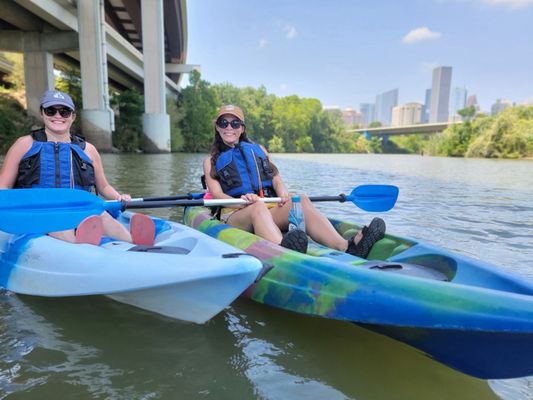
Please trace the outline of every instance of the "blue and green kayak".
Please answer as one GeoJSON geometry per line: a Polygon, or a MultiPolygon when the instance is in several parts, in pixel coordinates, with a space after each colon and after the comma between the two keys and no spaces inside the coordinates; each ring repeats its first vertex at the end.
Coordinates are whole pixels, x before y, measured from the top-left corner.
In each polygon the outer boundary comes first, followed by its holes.
{"type": "MultiPolygon", "coordinates": [[[[257,236],[222,223],[212,217],[208,209],[201,207],[186,208],[184,218],[185,224],[257,257],[275,267],[243,294],[258,303],[313,316],[352,322],[406,343],[422,351],[439,362],[467,374],[484,379],[501,379],[533,375],[533,281],[510,274],[492,265],[438,248],[420,241],[388,234],[373,247],[367,259],[358,258],[311,242],[307,254],[298,253],[276,245],[257,236]]],[[[345,237],[353,235],[360,227],[351,223],[330,219],[338,232],[345,237]]]]}

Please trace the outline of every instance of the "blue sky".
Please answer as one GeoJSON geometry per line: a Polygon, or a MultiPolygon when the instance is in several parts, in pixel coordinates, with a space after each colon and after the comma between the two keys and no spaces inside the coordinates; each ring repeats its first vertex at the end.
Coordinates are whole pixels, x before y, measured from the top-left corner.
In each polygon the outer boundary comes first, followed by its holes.
{"type": "Polygon", "coordinates": [[[431,86],[431,70],[438,65],[453,66],[452,86],[466,87],[469,94],[475,94],[483,110],[488,110],[498,97],[518,103],[533,102],[533,0],[365,0],[189,0],[187,4],[188,22],[188,44],[187,63],[200,65],[203,78],[212,83],[228,82],[239,87],[264,85],[269,93],[284,96],[292,94],[319,99],[323,105],[356,108],[363,102],[374,102],[377,94],[395,88],[399,88],[399,104],[414,101],[423,102],[425,89],[431,86]]]}

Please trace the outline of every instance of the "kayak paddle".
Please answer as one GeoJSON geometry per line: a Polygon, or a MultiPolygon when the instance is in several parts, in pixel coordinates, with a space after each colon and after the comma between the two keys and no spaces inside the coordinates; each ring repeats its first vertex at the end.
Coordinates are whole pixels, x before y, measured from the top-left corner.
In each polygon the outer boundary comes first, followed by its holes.
{"type": "MultiPolygon", "coordinates": [[[[129,209],[159,208],[181,206],[219,206],[247,204],[244,199],[206,199],[155,201],[135,200],[129,202],[119,201],[106,201],[88,192],[74,189],[8,189],[0,191],[0,230],[11,233],[42,233],[58,231],[74,228],[85,218],[91,215],[99,215],[105,211],[112,213],[129,209]]],[[[389,211],[394,205],[398,195],[398,188],[390,185],[362,185],[355,188],[349,195],[310,197],[311,201],[337,201],[341,202],[350,201],[361,209],[368,211],[389,211]]],[[[261,201],[270,202],[279,202],[282,198],[262,198],[261,201]]]]}
{"type": "MultiPolygon", "coordinates": [[[[390,185],[361,185],[354,188],[349,195],[341,194],[337,196],[319,196],[309,197],[310,201],[317,202],[336,201],[341,202],[350,201],[358,207],[366,211],[371,211],[380,212],[387,211],[393,208],[398,196],[399,190],[396,186],[390,185]]],[[[132,201],[157,201],[202,199],[205,193],[189,193],[170,196],[139,198],[132,199],[132,201]]],[[[212,206],[247,204],[244,200],[238,199],[218,199],[217,202],[225,201],[220,204],[208,203],[199,205],[212,206]]],[[[265,198],[260,200],[268,203],[273,202],[280,202],[282,198],[265,198]]]]}

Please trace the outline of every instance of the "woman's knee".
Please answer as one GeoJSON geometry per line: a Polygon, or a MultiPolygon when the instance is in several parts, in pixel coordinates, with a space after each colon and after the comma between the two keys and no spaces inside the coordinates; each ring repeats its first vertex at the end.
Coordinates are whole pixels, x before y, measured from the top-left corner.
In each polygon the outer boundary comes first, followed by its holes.
{"type": "Polygon", "coordinates": [[[267,218],[271,218],[271,215],[267,206],[264,202],[258,201],[246,207],[249,207],[252,218],[256,217],[267,218]]]}

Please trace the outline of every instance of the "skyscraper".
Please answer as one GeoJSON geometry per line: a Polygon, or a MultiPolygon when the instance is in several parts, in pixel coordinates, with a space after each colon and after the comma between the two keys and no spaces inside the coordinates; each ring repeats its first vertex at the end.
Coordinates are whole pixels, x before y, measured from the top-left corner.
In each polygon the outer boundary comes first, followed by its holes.
{"type": "Polygon", "coordinates": [[[431,99],[430,116],[429,123],[447,122],[448,116],[450,93],[452,71],[452,67],[446,67],[438,67],[433,70],[432,87],[431,92],[432,94],[431,99]]]}
{"type": "Polygon", "coordinates": [[[421,120],[423,105],[415,102],[411,102],[394,107],[392,113],[392,126],[399,126],[419,124],[421,120]]]}
{"type": "Polygon", "coordinates": [[[361,103],[360,106],[360,111],[362,115],[362,119],[361,122],[362,126],[366,126],[375,120],[374,115],[375,107],[374,103],[361,103]]]}
{"type": "Polygon", "coordinates": [[[429,121],[429,116],[431,104],[431,90],[430,88],[425,90],[425,101],[423,106],[422,113],[421,122],[424,123],[428,123],[429,121]]]}
{"type": "Polygon", "coordinates": [[[452,95],[450,101],[450,114],[452,117],[456,115],[459,110],[464,109],[466,105],[467,93],[467,89],[464,87],[455,87],[452,92],[452,95]]]}
{"type": "Polygon", "coordinates": [[[375,111],[375,120],[380,122],[384,125],[390,125],[392,116],[392,110],[398,103],[398,99],[399,89],[394,89],[387,92],[385,92],[376,96],[375,111]]]}

